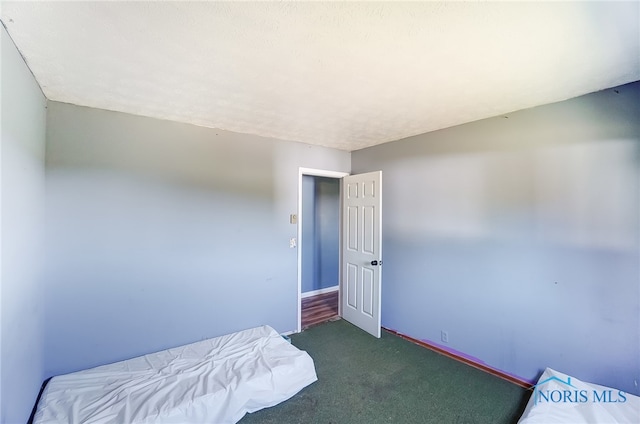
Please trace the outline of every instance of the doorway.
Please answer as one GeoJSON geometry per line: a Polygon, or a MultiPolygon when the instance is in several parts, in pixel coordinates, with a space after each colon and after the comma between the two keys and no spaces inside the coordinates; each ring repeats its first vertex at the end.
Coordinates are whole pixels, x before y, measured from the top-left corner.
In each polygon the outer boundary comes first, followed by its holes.
{"type": "Polygon", "coordinates": [[[339,293],[341,249],[341,179],[349,173],[301,168],[299,178],[298,233],[298,332],[307,327],[339,316],[339,293]]]}
{"type": "MultiPolygon", "coordinates": [[[[347,173],[299,168],[298,211],[298,318],[297,332],[302,330],[302,290],[303,270],[302,261],[305,242],[305,236],[309,238],[314,236],[303,230],[305,218],[303,210],[303,177],[307,175],[335,179],[340,189],[337,201],[331,202],[338,205],[338,271],[338,315],[377,338],[381,337],[382,242],[382,170],[349,176],[347,173]]],[[[333,284],[330,290],[336,290],[333,284]]]]}

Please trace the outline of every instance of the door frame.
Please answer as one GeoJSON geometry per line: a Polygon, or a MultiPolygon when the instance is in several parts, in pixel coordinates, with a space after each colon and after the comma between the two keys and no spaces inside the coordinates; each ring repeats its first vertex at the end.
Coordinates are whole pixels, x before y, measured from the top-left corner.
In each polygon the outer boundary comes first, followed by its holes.
{"type": "MultiPolygon", "coordinates": [[[[340,202],[339,207],[340,235],[339,240],[340,264],[340,281],[342,275],[342,183],[342,178],[349,175],[349,172],[334,171],[300,167],[298,175],[298,196],[297,219],[297,266],[298,270],[297,275],[298,284],[297,295],[297,333],[301,332],[301,307],[302,295],[301,291],[302,287],[302,240],[303,236],[302,231],[302,185],[303,175],[322,177],[335,178],[340,180],[340,202]]],[[[342,285],[339,280],[339,286],[338,315],[341,315],[341,291],[342,285]]]]}

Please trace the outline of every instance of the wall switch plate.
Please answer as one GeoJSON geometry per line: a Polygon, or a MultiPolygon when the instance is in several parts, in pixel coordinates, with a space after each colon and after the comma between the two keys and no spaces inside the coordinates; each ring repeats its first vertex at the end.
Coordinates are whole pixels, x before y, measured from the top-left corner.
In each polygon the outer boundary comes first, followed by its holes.
{"type": "Polygon", "coordinates": [[[297,242],[296,238],[291,238],[290,241],[290,248],[295,248],[297,246],[297,242]]]}
{"type": "Polygon", "coordinates": [[[290,223],[293,224],[297,224],[298,219],[297,214],[291,214],[290,217],[290,223]]]}

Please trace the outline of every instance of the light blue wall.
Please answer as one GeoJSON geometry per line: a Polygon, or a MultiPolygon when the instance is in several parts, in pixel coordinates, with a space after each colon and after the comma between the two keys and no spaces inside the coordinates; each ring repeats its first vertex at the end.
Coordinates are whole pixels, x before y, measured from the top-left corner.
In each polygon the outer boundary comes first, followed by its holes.
{"type": "Polygon", "coordinates": [[[382,325],[417,338],[434,342],[525,379],[535,380],[546,366],[585,379],[640,395],[640,265],[639,236],[640,196],[640,82],[565,101],[405,139],[352,153],[352,172],[356,173],[381,169],[384,175],[383,263],[382,325]],[[441,330],[449,333],[449,344],[441,343],[441,330]]]}
{"type": "Polygon", "coordinates": [[[316,239],[315,177],[307,175],[302,175],[302,210],[301,223],[302,229],[301,246],[301,292],[306,293],[317,289],[319,285],[317,268],[316,239]]]}
{"type": "Polygon", "coordinates": [[[289,248],[289,239],[297,236],[297,226],[289,223],[289,215],[297,210],[298,178],[299,166],[349,172],[351,156],[347,152],[77,106],[49,102],[46,168],[47,190],[47,285],[45,293],[47,318],[45,342],[47,376],[102,364],[258,325],[269,324],[279,332],[292,331],[297,328],[297,251],[289,248]]]}
{"type": "Polygon", "coordinates": [[[303,175],[302,182],[302,224],[304,237],[302,237],[302,293],[337,286],[339,282],[340,187],[340,179],[303,175]]]}
{"type": "Polygon", "coordinates": [[[339,284],[340,254],[339,250],[340,228],[340,180],[333,178],[318,177],[316,181],[316,225],[318,259],[318,289],[335,286],[339,284]]]}
{"type": "Polygon", "coordinates": [[[1,114],[1,239],[0,330],[1,334],[0,361],[0,423],[23,423],[27,421],[44,378],[43,363],[43,318],[41,277],[42,263],[42,217],[44,205],[44,162],[46,111],[46,100],[37,84],[3,27],[1,33],[1,81],[2,85],[1,114]]]}

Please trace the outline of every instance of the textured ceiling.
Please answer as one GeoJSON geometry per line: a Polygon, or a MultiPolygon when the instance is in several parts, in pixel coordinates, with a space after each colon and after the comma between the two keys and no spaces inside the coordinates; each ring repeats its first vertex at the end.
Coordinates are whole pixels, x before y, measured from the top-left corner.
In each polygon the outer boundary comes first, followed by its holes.
{"type": "Polygon", "coordinates": [[[401,138],[572,97],[640,79],[640,3],[552,2],[410,2],[347,2],[2,2],[1,19],[46,95],[51,100],[338,148],[350,151],[401,138]]]}

